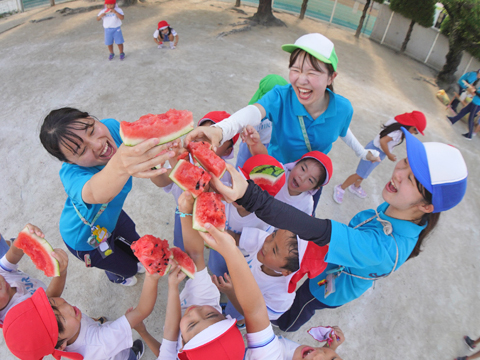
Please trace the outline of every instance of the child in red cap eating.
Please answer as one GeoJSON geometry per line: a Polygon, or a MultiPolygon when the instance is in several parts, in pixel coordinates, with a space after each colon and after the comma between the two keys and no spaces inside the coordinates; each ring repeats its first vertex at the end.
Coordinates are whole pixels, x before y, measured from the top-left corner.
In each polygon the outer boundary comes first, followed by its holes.
{"type": "Polygon", "coordinates": [[[113,48],[113,41],[117,44],[120,54],[120,60],[124,60],[125,56],[124,49],[124,40],[123,35],[121,29],[122,21],[124,18],[124,12],[118,6],[115,0],[105,0],[105,8],[101,10],[97,16],[97,21],[103,20],[103,24],[105,35],[105,45],[107,45],[109,52],[109,60],[112,60],[115,56],[113,48]]]}

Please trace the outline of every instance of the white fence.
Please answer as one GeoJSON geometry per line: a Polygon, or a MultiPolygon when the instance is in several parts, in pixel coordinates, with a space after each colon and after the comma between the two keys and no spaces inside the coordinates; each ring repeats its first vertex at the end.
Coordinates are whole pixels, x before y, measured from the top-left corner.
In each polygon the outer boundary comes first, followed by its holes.
{"type": "Polygon", "coordinates": [[[0,14],[8,13],[18,11],[18,5],[16,0],[0,0],[0,14]]]}

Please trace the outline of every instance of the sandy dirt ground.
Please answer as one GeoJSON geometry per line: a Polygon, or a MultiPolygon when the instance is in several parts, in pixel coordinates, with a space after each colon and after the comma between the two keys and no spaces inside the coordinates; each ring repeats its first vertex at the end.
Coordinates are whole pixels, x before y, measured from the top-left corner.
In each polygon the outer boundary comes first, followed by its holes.
{"type": "MultiPolygon", "coordinates": [[[[439,226],[428,240],[421,256],[408,262],[390,278],[380,281],[360,298],[338,309],[320,311],[298,332],[286,335],[290,339],[309,345],[316,344],[306,332],[313,325],[338,325],[344,330],[347,340],[338,350],[343,359],[450,359],[468,352],[461,338],[467,334],[475,338],[480,335],[479,293],[479,237],[478,214],[480,210],[478,180],[479,137],[468,142],[459,135],[467,130],[464,123],[450,127],[445,120],[445,108],[435,98],[436,87],[431,84],[435,75],[430,68],[372,42],[367,38],[355,39],[352,31],[308,19],[300,21],[293,15],[282,13],[275,14],[288,25],[278,28],[255,27],[250,31],[219,37],[220,32],[232,30],[245,16],[231,9],[232,3],[199,0],[150,1],[125,9],[124,32],[126,59],[121,63],[117,57],[109,63],[101,23],[96,21],[97,10],[70,16],[58,14],[57,9],[91,6],[98,3],[78,1],[16,15],[0,20],[0,91],[1,114],[0,146],[2,170],[0,174],[0,231],[7,237],[13,237],[29,222],[40,226],[53,246],[65,248],[58,231],[58,221],[66,197],[58,175],[61,164],[46,153],[38,139],[39,125],[50,110],[65,106],[78,107],[98,117],[132,121],[147,113],[162,113],[171,108],[192,110],[195,120],[212,110],[235,111],[247,104],[264,75],[275,73],[288,78],[288,55],[279,48],[308,32],[321,32],[334,41],[340,61],[335,86],[336,91],[351,100],[355,111],[351,128],[361,142],[366,145],[379,131],[380,125],[391,116],[416,109],[424,112],[428,120],[426,135],[422,140],[447,142],[461,149],[470,171],[469,185],[465,199],[458,207],[442,215],[439,226]],[[163,19],[169,20],[181,38],[176,50],[158,50],[152,38],[157,22],[163,19]],[[30,22],[48,17],[54,18],[40,22],[30,22]]],[[[104,315],[111,319],[117,318],[138,301],[141,282],[130,289],[109,283],[103,271],[88,268],[70,255],[70,266],[64,297],[92,317],[104,315]]],[[[364,185],[369,197],[362,200],[347,192],[343,205],[337,205],[332,198],[333,187],[355,171],[358,160],[344,142],[338,141],[330,152],[334,165],[333,179],[323,192],[317,215],[348,223],[353,215],[364,209],[375,207],[382,202],[381,190],[390,179],[394,164],[386,159],[364,185]]],[[[174,199],[147,180],[135,179],[133,189],[126,201],[125,209],[135,221],[140,234],[150,234],[169,239],[173,239],[174,199]]],[[[156,308],[145,323],[155,338],[161,339],[165,313],[167,284],[165,278],[161,282],[156,308]]],[[[27,257],[19,263],[25,272],[49,282],[32,265],[27,257]]],[[[0,336],[0,359],[13,359],[0,336]]],[[[399,159],[406,155],[404,145],[395,150],[399,159]]],[[[256,9],[243,6],[244,10],[251,16],[256,9]]],[[[154,359],[153,354],[148,350],[144,359],[154,359]]]]}

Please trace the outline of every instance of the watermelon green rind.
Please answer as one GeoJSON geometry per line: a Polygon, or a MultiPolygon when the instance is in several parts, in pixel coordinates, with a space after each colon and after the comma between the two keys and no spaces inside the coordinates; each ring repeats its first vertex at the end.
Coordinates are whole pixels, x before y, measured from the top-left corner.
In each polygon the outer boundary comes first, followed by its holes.
{"type": "Polygon", "coordinates": [[[59,262],[51,254],[54,250],[52,246],[45,239],[40,237],[35,234],[30,233],[29,228],[25,227],[19,234],[14,244],[18,248],[23,250],[25,254],[30,257],[35,265],[39,270],[43,271],[46,276],[51,277],[56,277],[60,276],[60,269],[59,262]],[[44,264],[38,263],[42,259],[46,263],[44,264]],[[42,255],[42,258],[39,258],[38,255],[42,255]],[[45,266],[49,265],[48,268],[45,266]]]}
{"type": "MultiPolygon", "coordinates": [[[[194,129],[193,127],[193,123],[192,121],[192,126],[187,128],[184,128],[168,136],[162,137],[157,145],[161,145],[167,143],[183,136],[187,134],[194,129]]],[[[120,135],[122,139],[122,142],[127,146],[134,146],[148,139],[146,138],[131,138],[125,137],[121,128],[120,129],[120,135]]]]}
{"type": "Polygon", "coordinates": [[[279,180],[284,173],[285,172],[282,168],[272,165],[261,165],[252,169],[252,170],[249,175],[252,180],[258,179],[262,178],[272,182],[272,186],[278,180],[279,180]]]}

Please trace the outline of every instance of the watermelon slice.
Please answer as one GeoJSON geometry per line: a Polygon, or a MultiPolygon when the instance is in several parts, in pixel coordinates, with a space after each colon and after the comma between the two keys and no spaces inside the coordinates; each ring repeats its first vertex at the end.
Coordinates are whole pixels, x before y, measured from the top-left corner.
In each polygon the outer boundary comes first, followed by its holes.
{"type": "Polygon", "coordinates": [[[120,125],[120,135],[124,144],[128,146],[133,146],[148,139],[155,138],[159,138],[159,145],[167,143],[184,135],[194,129],[193,120],[192,112],[185,110],[179,110],[171,109],[164,114],[148,114],[141,117],[136,122],[130,122],[122,121],[120,125]]]}
{"type": "Polygon", "coordinates": [[[56,277],[60,276],[60,270],[58,261],[51,255],[53,248],[45,239],[40,237],[35,234],[30,233],[28,227],[25,227],[19,234],[14,244],[17,248],[21,249],[29,256],[36,267],[40,270],[44,272],[45,276],[50,277],[56,277]]]}
{"type": "Polygon", "coordinates": [[[204,142],[190,142],[187,147],[187,148],[195,159],[195,160],[199,162],[202,167],[212,174],[218,178],[222,177],[226,170],[226,165],[225,161],[218,156],[211,148],[211,144],[204,142]]]}
{"type": "Polygon", "coordinates": [[[194,204],[193,213],[193,229],[204,232],[208,232],[205,228],[205,223],[210,223],[221,231],[224,231],[226,222],[225,205],[221,201],[222,195],[211,192],[204,192],[197,197],[194,204]]]}
{"type": "MultiPolygon", "coordinates": [[[[252,180],[259,186],[270,193],[277,193],[279,189],[278,189],[276,185],[279,180],[283,177],[285,172],[284,169],[273,165],[261,165],[253,168],[249,174],[250,179],[252,180]]],[[[282,187],[284,183],[283,181],[279,186],[282,187]]]]}
{"type": "Polygon", "coordinates": [[[188,277],[193,279],[196,271],[196,266],[193,260],[184,252],[179,248],[175,247],[170,248],[171,252],[172,250],[173,258],[177,264],[181,267],[181,271],[185,273],[188,277]]]}
{"type": "Polygon", "coordinates": [[[145,235],[138,240],[132,243],[131,248],[135,255],[150,274],[156,273],[160,273],[161,276],[166,275],[170,269],[169,259],[172,258],[172,252],[170,251],[168,241],[149,235],[145,235]]]}
{"type": "Polygon", "coordinates": [[[203,192],[205,187],[211,179],[211,176],[201,168],[197,167],[185,160],[180,159],[170,173],[169,178],[179,186],[182,190],[191,192],[195,198],[203,192]]]}

